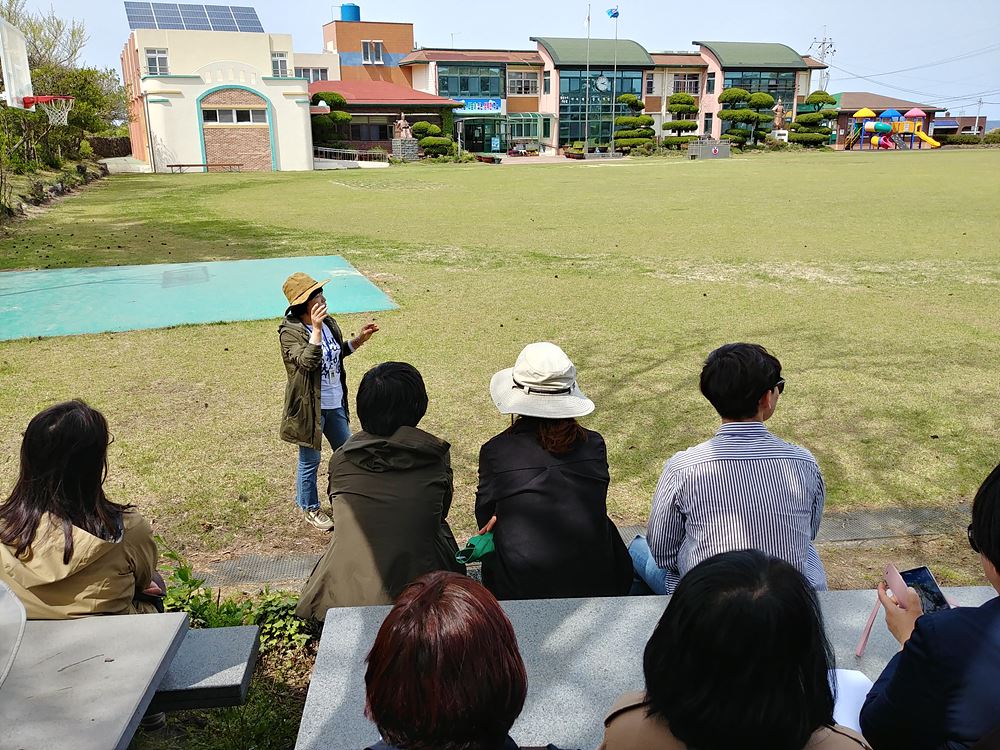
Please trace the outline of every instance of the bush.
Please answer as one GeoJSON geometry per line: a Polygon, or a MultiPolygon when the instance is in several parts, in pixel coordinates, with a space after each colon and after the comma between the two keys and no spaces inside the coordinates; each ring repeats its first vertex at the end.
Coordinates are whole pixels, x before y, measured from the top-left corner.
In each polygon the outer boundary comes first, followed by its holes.
{"type": "Polygon", "coordinates": [[[727,140],[733,143],[741,146],[746,142],[747,138],[746,134],[736,131],[722,134],[721,139],[727,140]]]}
{"type": "Polygon", "coordinates": [[[453,142],[451,137],[427,136],[419,140],[418,145],[427,155],[447,155],[452,152],[453,142]]]}
{"type": "Polygon", "coordinates": [[[651,128],[636,128],[638,129],[616,131],[614,135],[616,143],[622,140],[635,138],[644,139],[649,139],[655,137],[655,131],[651,128]]]}
{"type": "Polygon", "coordinates": [[[691,120],[671,120],[663,123],[662,128],[664,131],[683,132],[692,131],[698,129],[698,122],[691,120]]]}
{"type": "Polygon", "coordinates": [[[641,112],[644,108],[643,102],[635,94],[623,94],[617,97],[617,102],[625,105],[635,112],[641,112]]]}
{"type": "Polygon", "coordinates": [[[831,128],[823,126],[812,127],[804,126],[800,126],[791,130],[804,134],[807,133],[820,134],[828,136],[834,131],[831,128]]]}
{"type": "MultiPolygon", "coordinates": [[[[748,123],[757,124],[761,115],[750,109],[744,108],[742,109],[724,109],[718,112],[718,119],[725,121],[729,121],[739,123],[748,123]]],[[[764,119],[770,119],[767,115],[764,119]]]]}
{"type": "Polygon", "coordinates": [[[671,149],[679,149],[684,145],[696,139],[696,136],[669,136],[671,137],[666,137],[661,140],[661,144],[666,148],[671,149]]]}
{"type": "Polygon", "coordinates": [[[721,103],[739,103],[749,101],[751,96],[749,92],[744,89],[735,87],[724,90],[719,96],[718,101],[721,103]]]}
{"type": "Polygon", "coordinates": [[[769,94],[762,92],[756,92],[751,94],[748,103],[749,108],[756,109],[769,109],[775,105],[774,97],[769,94]]]}
{"type": "Polygon", "coordinates": [[[668,103],[674,105],[696,105],[696,100],[694,96],[685,92],[678,92],[671,95],[668,100],[668,103]]]}
{"type": "Polygon", "coordinates": [[[789,142],[799,144],[806,146],[819,146],[827,143],[829,139],[828,135],[824,135],[819,133],[804,133],[799,131],[789,133],[789,142]]]}
{"type": "Polygon", "coordinates": [[[623,115],[615,118],[614,122],[615,126],[630,129],[641,127],[640,122],[640,116],[623,115]]]}
{"type": "Polygon", "coordinates": [[[321,101],[326,103],[332,110],[342,108],[347,105],[346,99],[338,93],[332,92],[318,92],[311,97],[311,104],[314,106],[318,105],[321,101]]]}
{"type": "Polygon", "coordinates": [[[1000,143],[1000,132],[996,131],[992,131],[981,138],[979,135],[971,134],[936,134],[929,136],[943,145],[971,145],[990,144],[992,145],[1000,143]]]}
{"type": "Polygon", "coordinates": [[[1000,129],[994,129],[984,135],[983,139],[983,143],[990,144],[1000,144],[1000,129]]]}
{"type": "Polygon", "coordinates": [[[825,91],[821,90],[817,90],[808,95],[804,101],[804,104],[816,106],[827,105],[837,105],[837,100],[825,91]]]}
{"type": "Polygon", "coordinates": [[[89,159],[94,157],[94,151],[90,143],[85,139],[80,141],[78,151],[79,156],[83,159],[89,159]]]}
{"type": "Polygon", "coordinates": [[[87,139],[95,155],[100,158],[106,158],[128,156],[131,152],[131,145],[130,138],[126,135],[122,136],[91,136],[87,139]]]}
{"type": "Polygon", "coordinates": [[[439,126],[426,121],[418,121],[412,125],[411,129],[414,137],[419,140],[428,137],[432,137],[441,136],[442,130],[439,126]]]}
{"type": "Polygon", "coordinates": [[[616,138],[615,143],[615,147],[624,151],[630,151],[632,148],[644,146],[647,144],[653,145],[653,138],[624,138],[620,140],[616,138]]]}
{"type": "Polygon", "coordinates": [[[798,115],[795,122],[803,125],[810,126],[817,125],[827,118],[823,116],[821,112],[815,112],[811,113],[803,113],[798,115]]]}
{"type": "Polygon", "coordinates": [[[696,105],[682,104],[670,104],[666,110],[672,114],[688,115],[698,112],[698,108],[696,105]]]}

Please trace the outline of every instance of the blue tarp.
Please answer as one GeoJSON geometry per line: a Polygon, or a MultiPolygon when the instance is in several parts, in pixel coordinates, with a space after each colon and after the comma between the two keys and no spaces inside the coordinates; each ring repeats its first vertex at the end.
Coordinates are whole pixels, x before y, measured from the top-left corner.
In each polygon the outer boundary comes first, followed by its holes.
{"type": "Polygon", "coordinates": [[[300,270],[319,280],[332,277],[325,294],[330,313],[349,313],[395,309],[397,305],[341,256],[315,256],[256,260],[64,269],[0,273],[0,341],[39,336],[56,336],[169,327],[175,325],[279,318],[288,306],[280,287],[289,274],[300,270]]]}

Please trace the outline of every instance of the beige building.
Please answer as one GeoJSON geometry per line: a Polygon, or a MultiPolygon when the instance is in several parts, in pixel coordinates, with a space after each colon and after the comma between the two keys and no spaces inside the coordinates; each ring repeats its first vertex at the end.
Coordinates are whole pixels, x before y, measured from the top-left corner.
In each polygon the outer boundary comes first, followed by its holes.
{"type": "Polygon", "coordinates": [[[123,77],[130,94],[130,132],[134,157],[148,163],[153,171],[168,172],[172,164],[198,165],[207,172],[215,165],[237,165],[248,171],[310,170],[313,166],[308,87],[309,81],[340,76],[336,54],[294,54],[291,35],[253,32],[137,28],[132,31],[121,55],[123,77]]]}

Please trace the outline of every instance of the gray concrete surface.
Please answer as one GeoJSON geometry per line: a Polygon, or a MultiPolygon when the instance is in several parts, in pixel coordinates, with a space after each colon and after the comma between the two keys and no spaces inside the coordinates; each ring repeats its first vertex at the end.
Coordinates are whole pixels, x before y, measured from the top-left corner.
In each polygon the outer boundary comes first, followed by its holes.
{"type": "MultiPolygon", "coordinates": [[[[560,747],[590,750],[600,744],[604,715],[620,693],[642,688],[641,653],[667,602],[666,596],[502,602],[513,624],[528,673],[529,687],[525,708],[511,732],[520,745],[543,745],[550,742],[560,747]]],[[[295,750],[358,750],[379,739],[376,729],[364,716],[364,658],[389,607],[331,609],[327,616],[295,750]]],[[[877,622],[864,657],[856,660],[853,651],[875,599],[874,590],[823,592],[820,596],[828,633],[835,648],[838,668],[859,670],[874,680],[898,648],[882,622],[877,622]]],[[[989,587],[947,588],[948,595],[961,605],[979,605],[996,594],[989,587]]]]}
{"type": "Polygon", "coordinates": [[[15,661],[0,694],[0,750],[52,750],[70,747],[74,750],[125,750],[187,631],[187,614],[177,613],[99,617],[62,621],[29,621],[15,661]]]}
{"type": "Polygon", "coordinates": [[[154,712],[242,705],[245,701],[257,661],[259,646],[259,626],[245,626],[188,630],[180,647],[158,687],[149,709],[154,712]]]}

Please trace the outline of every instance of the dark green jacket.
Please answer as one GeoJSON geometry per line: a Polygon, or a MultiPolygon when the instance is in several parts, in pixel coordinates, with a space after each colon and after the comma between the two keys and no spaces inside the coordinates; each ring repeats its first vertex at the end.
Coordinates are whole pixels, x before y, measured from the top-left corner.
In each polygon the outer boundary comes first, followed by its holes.
{"type": "MultiPolygon", "coordinates": [[[[320,450],[322,445],[321,414],[321,380],[322,346],[309,343],[309,333],[302,320],[287,314],[278,329],[280,345],[288,379],[285,392],[284,409],[280,432],[281,440],[320,450]]],[[[349,344],[344,343],[340,328],[332,316],[327,316],[324,323],[330,330],[341,349],[340,377],[343,396],[342,407],[349,418],[346,372],[342,361],[354,351],[349,344]]]]}
{"type": "Polygon", "coordinates": [[[452,500],[453,480],[448,443],[420,429],[403,426],[390,436],[380,436],[361,431],[353,435],[331,458],[329,466],[329,493],[335,525],[331,542],[305,584],[296,612],[301,617],[323,620],[329,607],[391,604],[407,584],[429,572],[443,569],[465,574],[465,567],[454,560],[458,547],[447,520],[452,500]]]}

